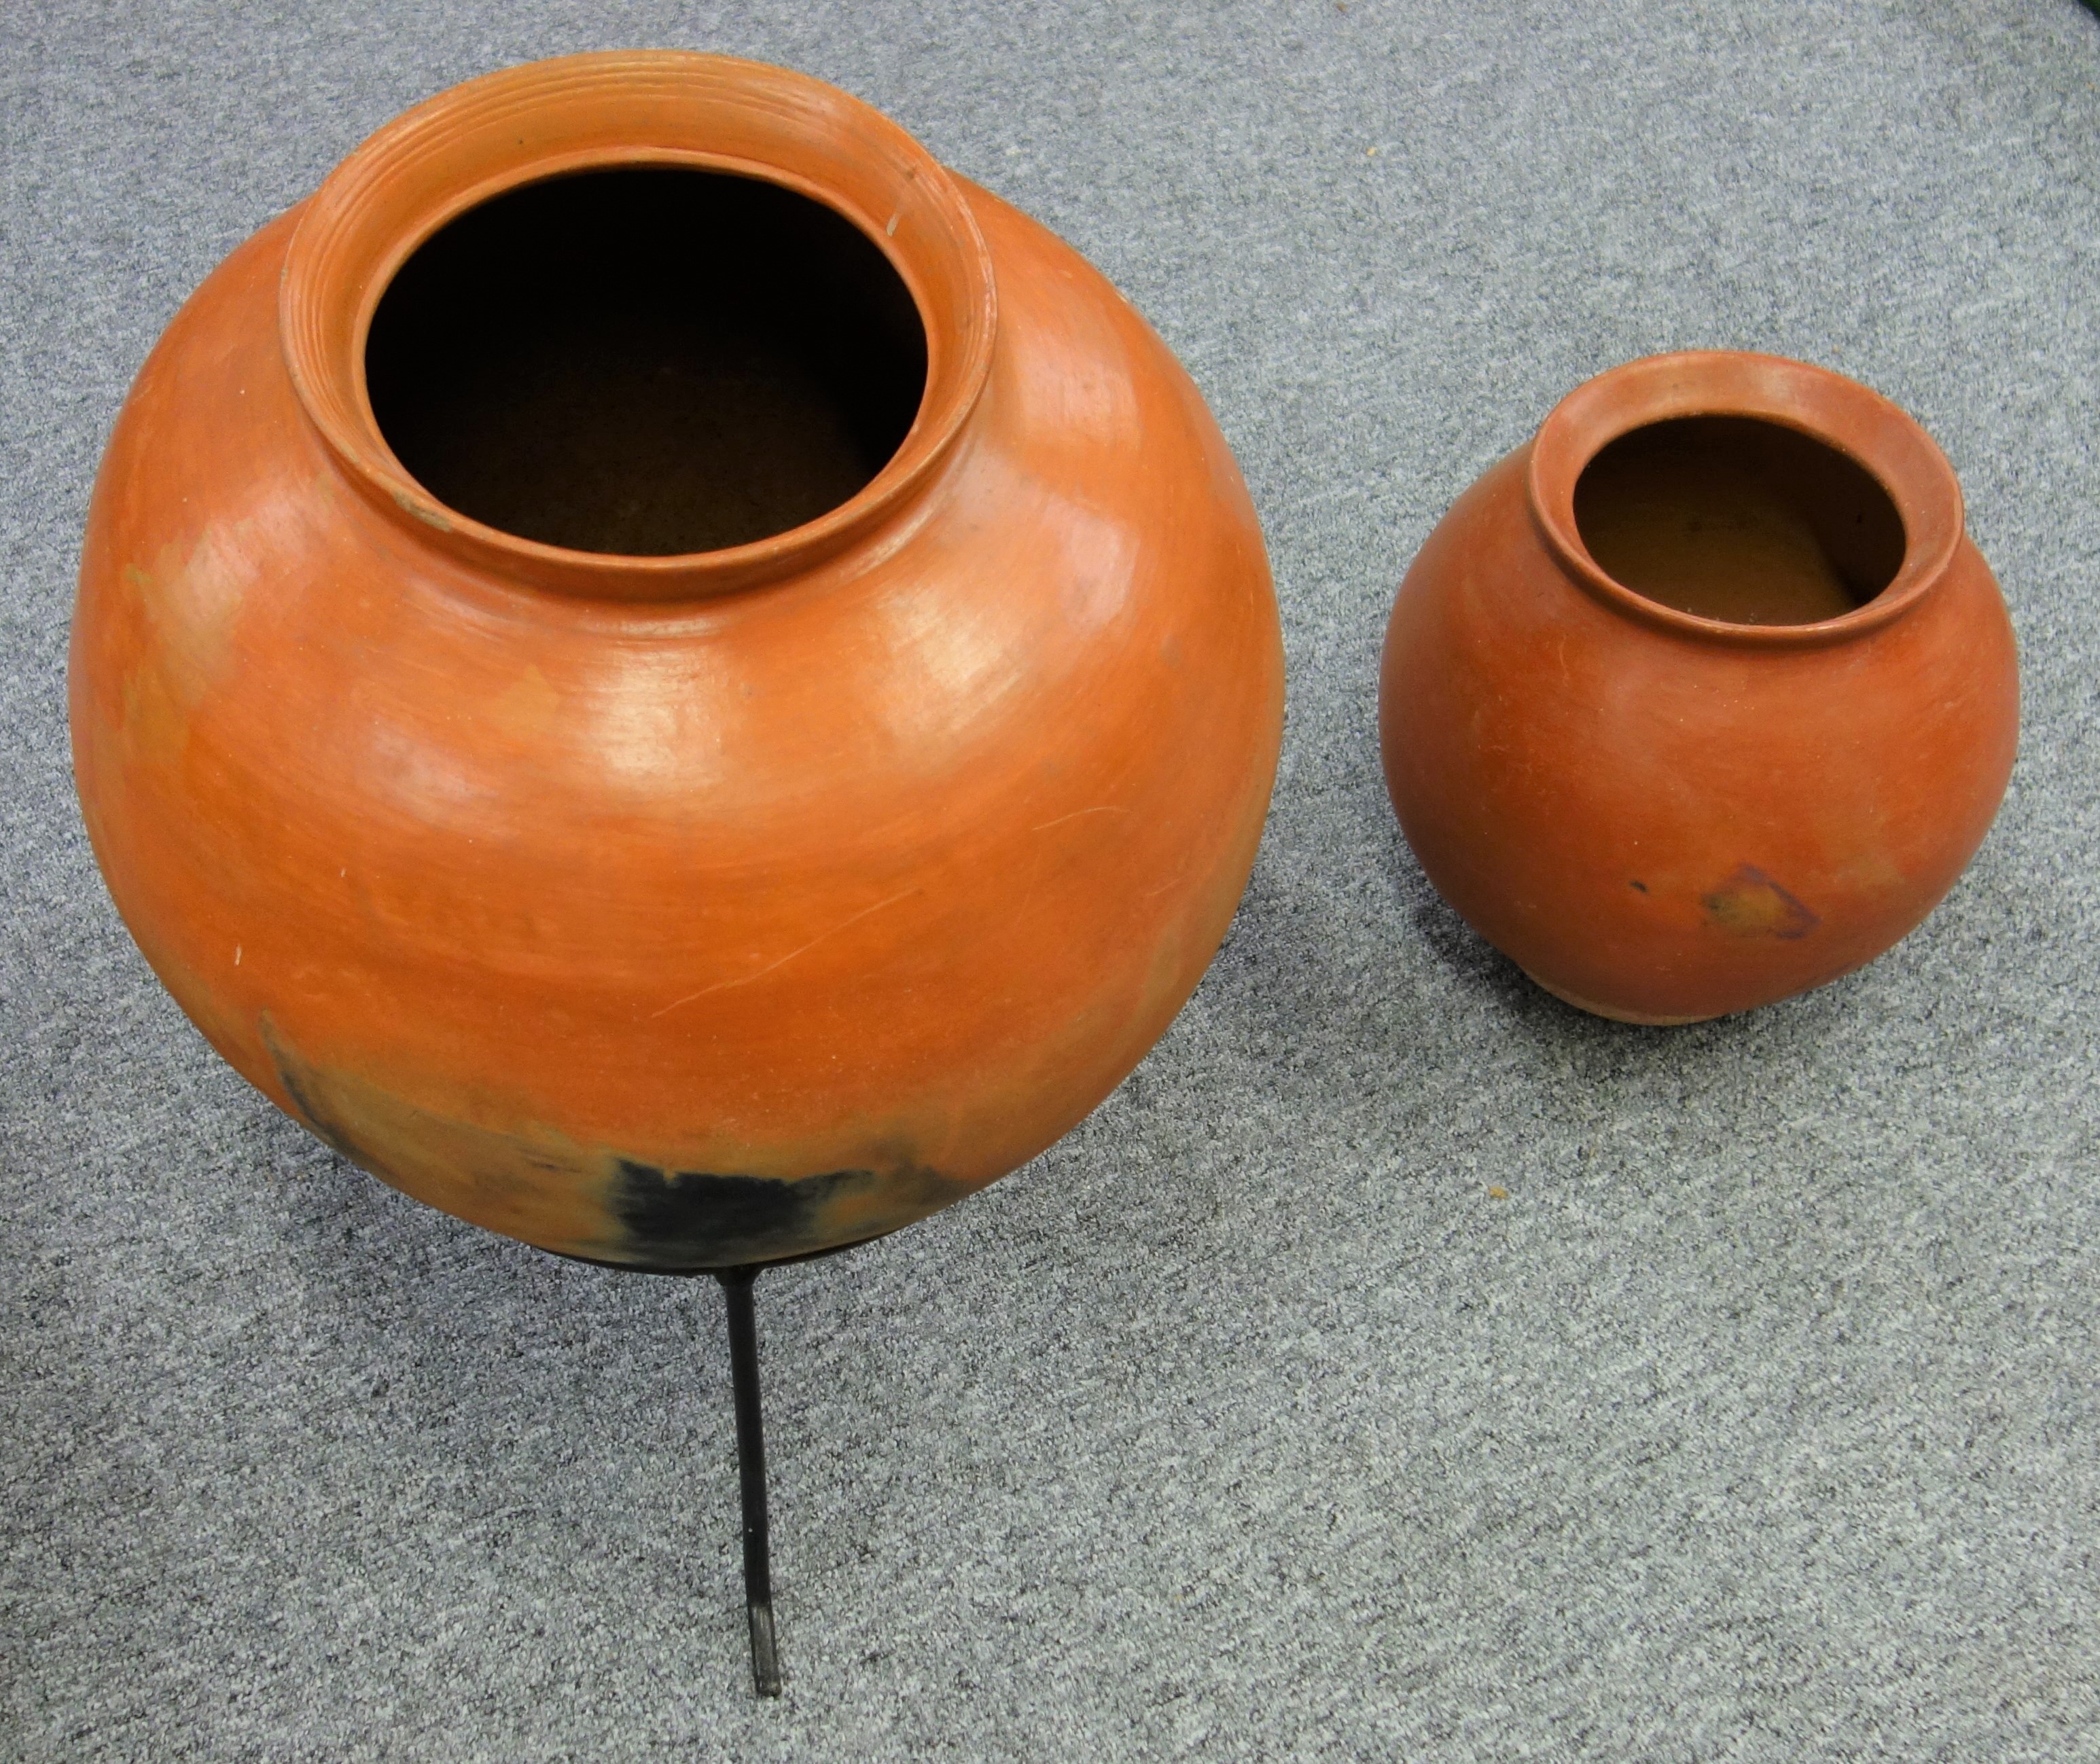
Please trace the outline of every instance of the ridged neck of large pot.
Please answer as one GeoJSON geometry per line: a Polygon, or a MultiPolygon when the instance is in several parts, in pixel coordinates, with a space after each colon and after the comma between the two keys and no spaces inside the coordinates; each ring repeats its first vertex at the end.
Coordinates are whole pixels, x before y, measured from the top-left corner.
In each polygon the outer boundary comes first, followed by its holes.
{"type": "Polygon", "coordinates": [[[510,68],[448,90],[383,127],[342,162],[311,199],[289,245],[279,303],[282,351],[301,404],[346,475],[377,508],[419,540],[483,571],[565,593],[633,602],[678,601],[744,588],[799,572],[877,537],[938,473],[976,407],[990,368],[996,296],[988,249],[956,183],[910,135],[869,106],[817,79],[761,64],[695,53],[648,51],[584,55],[510,68]],[[853,223],[886,254],[915,300],[926,333],[926,386],[915,421],[893,456],[858,493],[818,519],[774,537],[723,550],[674,556],[613,556],[540,544],[494,528],[443,505],[403,468],[381,434],[365,386],[364,353],[373,313],[395,273],[420,245],[458,214],[515,187],[586,169],[642,165],[686,165],[764,179],[823,202],[853,223]]]}
{"type": "Polygon", "coordinates": [[[1945,578],[1964,531],[1965,513],[1959,483],[1949,463],[1924,430],[1899,408],[1867,387],[1829,370],[1784,358],[1732,351],[1696,351],[1645,358],[1615,368],[1576,388],[1551,412],[1532,443],[1527,489],[1533,518],[1560,565],[1575,582],[1612,611],[1652,628],[1715,645],[1770,650],[1814,648],[1853,641],[1886,628],[1917,606],[1945,578]],[[1599,567],[1584,545],[1575,516],[1575,490],[1583,470],[1612,441],[1652,424],[1693,416],[1758,419],[1797,430],[1840,452],[1864,469],[1889,496],[1902,523],[1905,545],[1895,575],[1875,597],[1838,618],[1795,624],[1751,625],[1716,620],[1662,605],[1620,584],[1599,567]]]}

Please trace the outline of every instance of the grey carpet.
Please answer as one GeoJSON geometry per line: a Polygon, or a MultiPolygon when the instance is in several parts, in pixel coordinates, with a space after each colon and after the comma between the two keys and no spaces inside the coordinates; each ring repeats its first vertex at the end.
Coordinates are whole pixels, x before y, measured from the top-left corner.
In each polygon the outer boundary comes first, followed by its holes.
{"type": "Polygon", "coordinates": [[[25,0],[0,12],[0,814],[2,817],[0,1756],[38,1760],[811,1758],[2045,1759],[2100,1757],[2100,1138],[2096,769],[2100,761],[2100,22],[2072,0],[1356,1],[1221,9],[371,1],[352,7],[25,0]],[[135,955],[99,884],[70,793],[61,690],[72,577],[90,476],[126,383],[178,304],[232,245],[309,190],[365,132],[439,86],[514,60],[635,43],[717,47],[802,67],[848,86],[1077,245],[1146,311],[1202,383],[1245,468],[1271,541],[1292,668],[1287,752],[1265,849],[1228,949],[1139,1074],[1063,1145],[981,1197],[887,1244],[762,1282],[788,1696],[760,1707],[744,1676],[723,1336],[712,1288],[568,1267],[421,1210],[333,1158],[221,1068],[135,955]],[[1587,1021],[1534,992],[1437,903],[1396,834],[1373,743],[1375,648],[1396,579],[1450,498],[1583,377],[1629,356],[1689,345],[1746,346],[1831,364],[1907,405],[1952,456],[2023,643],[2027,722],[2014,789],[1979,859],[1929,924],[1882,962],[1822,993],[1718,1025],[1657,1033],[1587,1021]]]}

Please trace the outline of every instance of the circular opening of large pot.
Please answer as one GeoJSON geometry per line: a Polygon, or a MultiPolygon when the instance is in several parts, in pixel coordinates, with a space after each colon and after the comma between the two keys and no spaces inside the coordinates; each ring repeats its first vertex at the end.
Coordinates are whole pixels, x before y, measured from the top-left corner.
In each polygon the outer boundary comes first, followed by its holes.
{"type": "Polygon", "coordinates": [[[374,314],[365,352],[366,384],[381,433],[407,472],[448,508],[518,537],[593,553],[664,556],[715,550],[757,541],[810,522],[853,497],[893,456],[915,419],[927,380],[926,336],[910,292],[880,247],[841,215],[816,201],[761,179],[687,168],[629,167],[577,173],[508,192],[458,216],[415,250],[388,287],[374,314]]]}
{"type": "Polygon", "coordinates": [[[1754,418],[1713,416],[1670,419],[1635,430],[1606,445],[1583,470],[1574,490],[1574,514],[1582,542],[1598,566],[1619,584],[1659,604],[1712,620],[1749,625],[1802,624],[1843,616],[1886,589],[1902,563],[1906,539],[1901,519],[1888,493],[1864,468],[1830,446],[1785,426],[1754,418]]]}

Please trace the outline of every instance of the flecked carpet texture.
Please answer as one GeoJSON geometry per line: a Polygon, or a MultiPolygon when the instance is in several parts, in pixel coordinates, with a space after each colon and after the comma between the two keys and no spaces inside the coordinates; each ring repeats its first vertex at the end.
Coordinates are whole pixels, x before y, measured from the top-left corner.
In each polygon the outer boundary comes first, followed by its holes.
{"type": "Polygon", "coordinates": [[[2071,1759],[2100,1757],[2100,20],[2071,0],[1318,2],[1227,7],[183,3],[144,9],[27,1],[0,11],[0,794],[7,912],[0,945],[1,1756],[11,1759],[2071,1759]],[[982,1195],[889,1241],[761,1281],[786,1697],[757,1704],[744,1663],[725,1338],[714,1288],[571,1266],[426,1211],[333,1156],[223,1067],[150,976],[101,889],[72,795],[62,690],[73,578],[90,476],[127,383],[180,302],[237,241],[307,192],[365,133],[445,84],[537,55],[637,44],[721,48],[836,81],[1074,243],[1131,296],[1196,376],[1243,465],[1270,542],[1291,668],[1288,738],[1265,847],[1232,936],[1195,999],[1135,1076],[1065,1144],[982,1195]],[[1581,379],[1630,356],[1691,346],[1745,346],[1829,364],[1907,406],[1950,454],[2018,628],[2027,694],[2020,765],[1996,830],[1944,906],[1886,959],[1815,995],[1703,1028],[1639,1030],[1585,1018],[1537,992],[1438,902],[1396,832],[1374,748],[1375,653],[1395,584],[1447,504],[1581,379]]]}

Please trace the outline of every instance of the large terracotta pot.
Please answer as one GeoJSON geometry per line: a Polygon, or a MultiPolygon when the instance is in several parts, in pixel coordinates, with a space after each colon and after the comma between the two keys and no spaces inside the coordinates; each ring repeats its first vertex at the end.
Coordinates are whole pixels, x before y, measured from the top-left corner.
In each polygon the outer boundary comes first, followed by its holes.
{"type": "Polygon", "coordinates": [[[1551,992],[1585,1010],[1642,1023],[1683,1022],[1742,1010],[1824,983],[1872,959],[1921,922],[1981,843],[2005,790],[2015,751],[2018,696],[2013,633],[1994,579],[1965,532],[1960,487],[1943,454],[1901,410],[1859,384],[1811,365],[1754,355],[1695,352],[1637,360],[1571,392],[1529,444],[1493,468],[1456,502],[1409,570],[1392,613],[1382,665],[1380,721],[1386,777],[1407,839],[1436,888],[1477,930],[1551,992]]]}
{"type": "Polygon", "coordinates": [[[70,678],[77,777],[93,844],[117,906],[158,975],[220,1053],[346,1156],[435,1207],[554,1250],[650,1268],[717,1267],[815,1251],[901,1227],[1012,1169],[1065,1133],[1130,1070],[1189,997],[1235,911],[1261,831],[1280,739],[1282,658],[1258,524],[1229,452],[1190,382],[1139,315],[1075,254],[853,99],[810,77],[732,60],[664,53],[589,55],[505,71],[443,94],[381,130],[302,205],[240,248],[185,306],[142,371],[109,443],[86,533],[70,678]]]}

